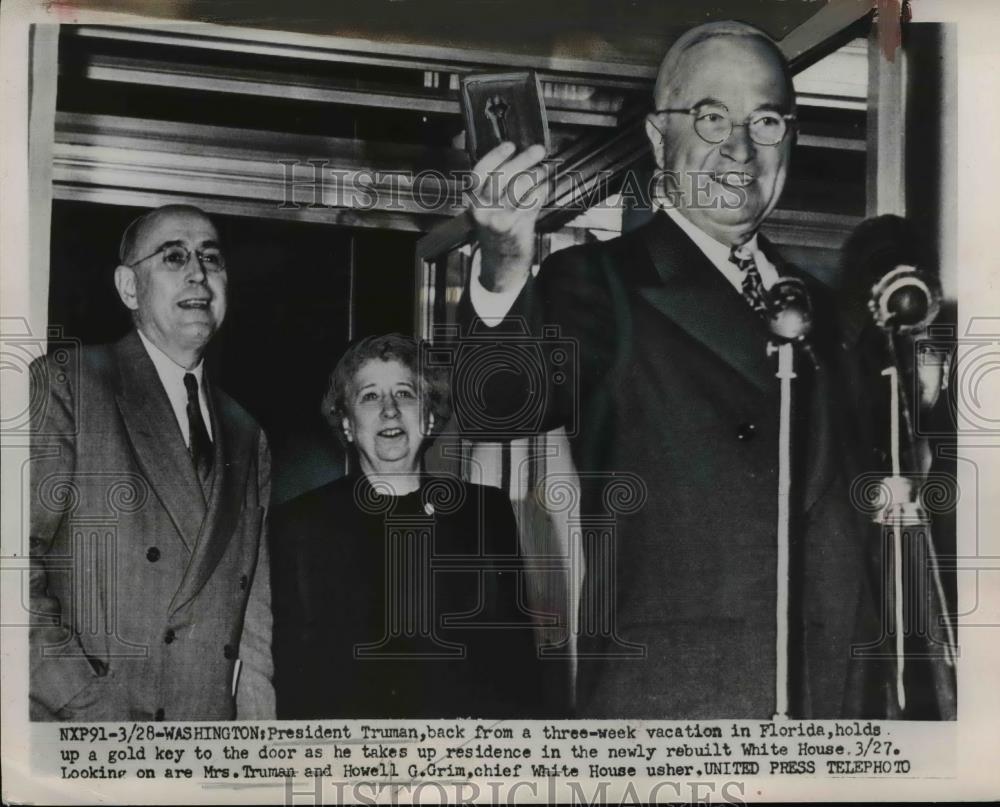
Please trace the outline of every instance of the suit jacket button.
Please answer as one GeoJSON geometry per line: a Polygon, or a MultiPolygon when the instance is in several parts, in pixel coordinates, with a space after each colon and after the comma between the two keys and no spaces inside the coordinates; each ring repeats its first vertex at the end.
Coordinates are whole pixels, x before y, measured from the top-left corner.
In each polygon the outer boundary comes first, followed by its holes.
{"type": "Polygon", "coordinates": [[[168,629],[164,636],[164,643],[169,644],[173,642],[175,638],[175,633],[173,629],[168,629]]]}
{"type": "Polygon", "coordinates": [[[756,430],[755,424],[751,423],[742,423],[737,428],[737,439],[741,441],[748,441],[754,438],[756,430]]]}
{"type": "Polygon", "coordinates": [[[158,708],[155,713],[154,719],[157,721],[163,721],[165,717],[165,712],[163,708],[158,708]]]}
{"type": "Polygon", "coordinates": [[[245,574],[240,576],[240,586],[241,590],[246,590],[248,583],[248,576],[245,574]]]}
{"type": "Polygon", "coordinates": [[[232,660],[236,658],[236,653],[233,647],[228,644],[224,646],[224,657],[228,660],[232,660]]]}
{"type": "Polygon", "coordinates": [[[147,550],[146,557],[149,562],[156,562],[161,558],[161,553],[159,549],[155,547],[151,547],[147,550]]]}

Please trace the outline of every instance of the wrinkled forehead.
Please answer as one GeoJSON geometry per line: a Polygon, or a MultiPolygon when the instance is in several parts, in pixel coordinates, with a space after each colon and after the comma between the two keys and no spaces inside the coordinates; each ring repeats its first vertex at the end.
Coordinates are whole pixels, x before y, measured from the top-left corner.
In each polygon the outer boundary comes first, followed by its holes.
{"type": "Polygon", "coordinates": [[[794,104],[794,97],[783,58],[777,49],[761,38],[740,36],[719,36],[696,43],[683,53],[673,75],[667,78],[662,98],[657,98],[657,105],[683,106],[696,104],[706,99],[713,99],[724,104],[732,110],[749,111],[762,108],[790,111],[794,104]]]}
{"type": "Polygon", "coordinates": [[[155,211],[142,220],[136,227],[134,252],[145,254],[167,243],[178,242],[190,247],[199,247],[209,243],[218,243],[220,237],[215,227],[207,216],[195,211],[155,211]]]}

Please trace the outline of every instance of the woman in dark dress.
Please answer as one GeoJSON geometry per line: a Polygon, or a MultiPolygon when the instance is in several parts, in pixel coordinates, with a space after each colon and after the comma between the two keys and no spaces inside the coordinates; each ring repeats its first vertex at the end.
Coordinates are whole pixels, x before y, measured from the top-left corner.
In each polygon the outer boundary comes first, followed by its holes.
{"type": "Polygon", "coordinates": [[[516,717],[538,715],[540,681],[531,620],[518,604],[520,569],[517,529],[510,503],[500,490],[421,473],[421,456],[450,415],[449,391],[445,379],[418,370],[417,345],[410,338],[392,335],[366,338],[347,351],[333,371],[323,405],[324,415],[352,455],[354,473],[303,495],[276,509],[271,521],[276,682],[279,718],[381,718],[516,717]]]}

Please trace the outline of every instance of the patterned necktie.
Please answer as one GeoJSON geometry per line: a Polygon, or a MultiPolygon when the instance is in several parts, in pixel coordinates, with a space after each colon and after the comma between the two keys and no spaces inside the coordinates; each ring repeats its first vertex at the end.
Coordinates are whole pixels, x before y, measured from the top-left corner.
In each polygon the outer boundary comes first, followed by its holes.
{"type": "Polygon", "coordinates": [[[748,251],[743,251],[734,246],[731,251],[729,260],[743,273],[742,286],[742,293],[744,298],[753,310],[764,319],[768,319],[768,306],[766,294],[758,268],[752,254],[748,251]]]}
{"type": "Polygon", "coordinates": [[[191,373],[186,373],[183,380],[188,396],[187,411],[190,439],[190,454],[199,478],[203,485],[207,482],[212,469],[212,444],[203,417],[200,404],[197,378],[191,373]]]}

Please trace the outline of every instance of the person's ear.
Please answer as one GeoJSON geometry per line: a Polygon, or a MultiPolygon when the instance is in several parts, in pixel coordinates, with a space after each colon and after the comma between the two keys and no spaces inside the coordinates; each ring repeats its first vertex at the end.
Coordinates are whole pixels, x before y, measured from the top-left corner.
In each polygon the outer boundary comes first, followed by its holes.
{"type": "Polygon", "coordinates": [[[342,425],[343,431],[345,438],[348,442],[353,442],[353,435],[351,429],[349,418],[345,417],[342,420],[342,425]]]}
{"type": "Polygon", "coordinates": [[[660,127],[659,119],[662,117],[655,112],[651,112],[646,116],[645,125],[645,129],[646,135],[650,143],[653,155],[657,165],[661,170],[664,168],[664,154],[665,136],[660,127]]]}
{"type": "Polygon", "coordinates": [[[432,434],[434,429],[435,421],[434,414],[430,413],[428,416],[427,426],[426,430],[428,434],[432,434]]]}
{"type": "Polygon", "coordinates": [[[134,312],[138,308],[136,273],[134,268],[123,265],[119,265],[116,269],[114,275],[115,286],[120,298],[125,306],[134,312]]]}

